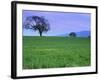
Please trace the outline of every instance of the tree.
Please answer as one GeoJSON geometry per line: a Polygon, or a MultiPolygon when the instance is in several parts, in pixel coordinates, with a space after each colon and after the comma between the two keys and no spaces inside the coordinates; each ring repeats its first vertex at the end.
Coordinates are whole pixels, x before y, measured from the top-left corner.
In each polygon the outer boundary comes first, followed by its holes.
{"type": "Polygon", "coordinates": [[[76,33],[74,32],[72,32],[68,34],[70,35],[68,36],[72,37],[76,37],[76,33]]]}
{"type": "Polygon", "coordinates": [[[43,32],[48,32],[46,31],[50,30],[50,26],[48,22],[49,21],[44,18],[45,17],[34,16],[30,16],[28,17],[27,17],[24,23],[24,28],[29,29],[36,31],[38,31],[41,37],[42,35],[43,32]]]}
{"type": "Polygon", "coordinates": [[[89,38],[91,38],[90,34],[88,37],[89,38]]]}

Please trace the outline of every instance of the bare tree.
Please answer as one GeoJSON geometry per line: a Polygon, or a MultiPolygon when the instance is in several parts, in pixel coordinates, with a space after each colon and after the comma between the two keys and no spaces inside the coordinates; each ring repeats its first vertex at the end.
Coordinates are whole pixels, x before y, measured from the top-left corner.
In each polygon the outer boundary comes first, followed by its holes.
{"type": "Polygon", "coordinates": [[[38,31],[41,37],[42,35],[43,32],[48,32],[46,31],[50,30],[50,26],[48,20],[47,20],[42,16],[43,17],[35,16],[30,16],[28,17],[27,17],[24,23],[24,28],[29,29],[36,31],[38,31]]]}

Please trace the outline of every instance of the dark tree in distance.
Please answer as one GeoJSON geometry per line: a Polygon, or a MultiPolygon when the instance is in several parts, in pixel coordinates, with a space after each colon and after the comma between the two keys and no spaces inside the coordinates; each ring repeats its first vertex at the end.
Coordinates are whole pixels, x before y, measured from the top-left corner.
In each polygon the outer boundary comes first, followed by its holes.
{"type": "Polygon", "coordinates": [[[47,21],[44,17],[34,16],[31,16],[27,17],[24,23],[24,28],[29,29],[36,31],[38,31],[40,35],[41,37],[43,32],[48,32],[46,31],[50,30],[50,26],[48,20],[47,21]]]}
{"type": "Polygon", "coordinates": [[[88,37],[89,38],[91,38],[90,34],[88,37]]]}
{"type": "Polygon", "coordinates": [[[68,34],[70,35],[68,36],[72,37],[76,37],[77,36],[75,32],[72,32],[68,34]]]}

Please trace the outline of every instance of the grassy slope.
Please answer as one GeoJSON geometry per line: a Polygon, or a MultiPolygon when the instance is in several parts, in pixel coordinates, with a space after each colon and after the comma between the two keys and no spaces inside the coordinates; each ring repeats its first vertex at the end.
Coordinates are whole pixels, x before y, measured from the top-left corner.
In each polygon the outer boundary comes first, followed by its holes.
{"type": "Polygon", "coordinates": [[[60,67],[71,67],[78,66],[76,67],[81,66],[89,66],[90,64],[90,39],[88,38],[74,38],[58,37],[25,37],[24,35],[23,40],[23,68],[26,69],[43,68],[52,68],[57,67],[55,68],[60,67]]]}

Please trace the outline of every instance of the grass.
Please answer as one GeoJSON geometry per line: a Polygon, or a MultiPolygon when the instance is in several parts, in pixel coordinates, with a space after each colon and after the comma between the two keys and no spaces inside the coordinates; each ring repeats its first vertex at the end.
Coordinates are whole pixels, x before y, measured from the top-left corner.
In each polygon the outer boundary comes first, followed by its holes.
{"type": "Polygon", "coordinates": [[[51,68],[68,67],[74,67],[89,66],[91,62],[90,61],[90,39],[88,38],[75,38],[59,37],[33,37],[23,36],[23,69],[32,69],[47,68],[51,68]]]}

